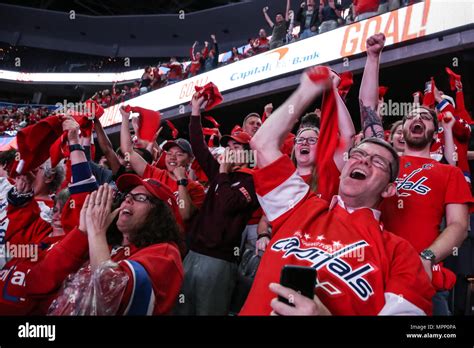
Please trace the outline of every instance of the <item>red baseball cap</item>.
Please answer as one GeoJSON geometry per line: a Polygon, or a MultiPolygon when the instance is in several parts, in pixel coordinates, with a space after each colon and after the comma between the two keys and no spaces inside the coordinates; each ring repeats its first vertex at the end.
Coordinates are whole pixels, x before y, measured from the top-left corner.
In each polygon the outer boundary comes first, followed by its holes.
{"type": "Polygon", "coordinates": [[[118,189],[122,192],[128,192],[134,188],[138,186],[144,186],[149,193],[154,197],[159,199],[167,204],[172,210],[175,214],[179,214],[175,196],[169,187],[154,179],[150,178],[143,179],[139,176],[135,174],[122,174],[118,179],[116,183],[118,189]]]}
{"type": "Polygon", "coordinates": [[[226,147],[227,147],[229,140],[233,140],[241,144],[249,144],[251,139],[250,135],[244,131],[239,131],[241,132],[234,132],[230,135],[226,135],[221,138],[220,142],[221,146],[226,147]]]}

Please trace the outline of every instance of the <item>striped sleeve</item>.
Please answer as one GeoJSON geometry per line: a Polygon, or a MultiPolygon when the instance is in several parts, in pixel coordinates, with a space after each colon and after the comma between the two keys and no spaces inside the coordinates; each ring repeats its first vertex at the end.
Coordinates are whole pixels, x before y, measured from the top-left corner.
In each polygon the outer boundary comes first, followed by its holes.
{"type": "Polygon", "coordinates": [[[97,186],[96,178],[93,176],[88,162],[83,162],[76,164],[72,165],[72,182],[69,186],[69,190],[71,194],[76,194],[86,192],[90,192],[94,191],[98,189],[98,184],[97,186]]]}
{"type": "Polygon", "coordinates": [[[296,169],[291,160],[288,156],[282,155],[281,157],[269,165],[261,169],[255,171],[254,178],[258,200],[270,222],[273,222],[292,210],[306,198],[309,191],[309,187],[297,173],[296,169]]]}

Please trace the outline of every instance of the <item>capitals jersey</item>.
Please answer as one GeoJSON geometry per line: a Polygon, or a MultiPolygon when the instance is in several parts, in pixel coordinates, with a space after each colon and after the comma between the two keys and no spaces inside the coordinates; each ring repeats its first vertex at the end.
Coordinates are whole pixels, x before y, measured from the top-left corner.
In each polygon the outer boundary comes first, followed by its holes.
{"type": "Polygon", "coordinates": [[[240,315],[269,315],[271,311],[270,301],[277,296],[271,292],[268,287],[271,282],[279,282],[281,269],[285,265],[295,265],[312,267],[317,270],[317,283],[315,293],[333,315],[361,315],[398,314],[421,315],[431,313],[431,300],[434,290],[417,254],[408,242],[384,230],[377,218],[379,212],[366,208],[359,209],[351,212],[345,209],[341,201],[337,204],[330,204],[309,191],[309,187],[297,173],[288,156],[282,156],[270,165],[256,172],[254,177],[259,201],[274,229],[274,234],[263,256],[250,293],[240,315]]]}

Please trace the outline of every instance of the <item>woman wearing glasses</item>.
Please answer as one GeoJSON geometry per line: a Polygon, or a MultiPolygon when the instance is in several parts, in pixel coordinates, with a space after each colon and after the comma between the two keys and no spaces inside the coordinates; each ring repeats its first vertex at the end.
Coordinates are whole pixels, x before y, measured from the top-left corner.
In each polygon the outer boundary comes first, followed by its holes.
{"type": "MultiPolygon", "coordinates": [[[[317,193],[320,198],[330,201],[338,192],[340,172],[348,158],[348,152],[352,145],[355,131],[350,114],[338,92],[337,88],[340,82],[340,77],[334,72],[324,67],[317,67],[304,74],[303,80],[314,78],[316,72],[327,76],[318,83],[317,93],[311,93],[300,87],[295,96],[295,101],[286,101],[272,116],[267,122],[272,122],[272,126],[258,132],[260,138],[266,143],[278,142],[281,147],[280,141],[285,138],[294,123],[285,123],[288,116],[286,110],[294,105],[292,117],[297,114],[301,115],[306,108],[320,95],[324,92],[321,119],[321,130],[315,126],[304,123],[297,133],[291,157],[296,168],[296,172],[310,187],[311,191],[317,193]],[[321,149],[320,156],[317,156],[317,149],[321,149]],[[324,174],[318,177],[318,173],[324,174]]],[[[270,236],[264,233],[258,237],[256,244],[257,250],[264,251],[270,241],[270,236]]]]}
{"type": "Polygon", "coordinates": [[[48,292],[56,297],[49,308],[48,315],[152,315],[169,314],[175,302],[182,284],[183,272],[181,257],[178,247],[180,241],[178,225],[176,219],[178,208],[173,194],[170,189],[154,179],[143,179],[133,174],[124,174],[117,180],[117,186],[125,195],[119,207],[113,210],[114,190],[106,184],[90,194],[86,199],[81,211],[79,225],[64,238],[28,276],[28,281],[37,282],[41,276],[44,292],[48,292]],[[63,279],[67,279],[58,293],[63,279]]]}
{"type": "Polygon", "coordinates": [[[319,136],[319,129],[316,127],[305,127],[299,129],[295,138],[295,143],[291,157],[297,169],[298,174],[302,177],[307,184],[309,184],[312,191],[316,191],[317,179],[316,181],[315,160],[317,143],[319,136]]]}
{"type": "Polygon", "coordinates": [[[298,131],[294,141],[295,143],[291,157],[296,167],[298,175],[300,175],[310,187],[312,191],[321,194],[324,199],[330,200],[337,190],[340,172],[347,158],[347,154],[353,143],[352,139],[355,133],[354,126],[350,115],[344,102],[340,96],[337,89],[340,79],[338,75],[331,71],[330,74],[332,85],[326,90],[326,94],[323,100],[321,120],[321,132],[318,127],[306,124],[302,125],[298,131]],[[319,159],[324,161],[323,165],[325,170],[324,175],[330,177],[329,180],[325,180],[323,184],[330,182],[330,188],[321,186],[317,176],[316,166],[318,160],[316,155],[319,144],[322,144],[322,151],[324,151],[324,157],[320,155],[319,159]],[[327,118],[337,118],[337,120],[331,120],[327,118]]]}

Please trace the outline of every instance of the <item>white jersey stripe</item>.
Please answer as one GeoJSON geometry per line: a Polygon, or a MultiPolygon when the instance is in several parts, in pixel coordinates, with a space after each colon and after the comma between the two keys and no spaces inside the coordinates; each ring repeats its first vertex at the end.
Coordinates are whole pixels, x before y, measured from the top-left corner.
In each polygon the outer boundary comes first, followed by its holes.
{"type": "Polygon", "coordinates": [[[426,316],[426,313],[421,309],[406,299],[398,295],[393,293],[388,292],[384,294],[385,300],[385,305],[379,313],[380,316],[385,315],[391,315],[420,316],[426,316]]]}
{"type": "Polygon", "coordinates": [[[304,181],[295,171],[289,178],[277,187],[263,196],[257,195],[259,201],[266,215],[270,221],[273,221],[293,208],[305,197],[309,190],[309,186],[304,181]]]}

